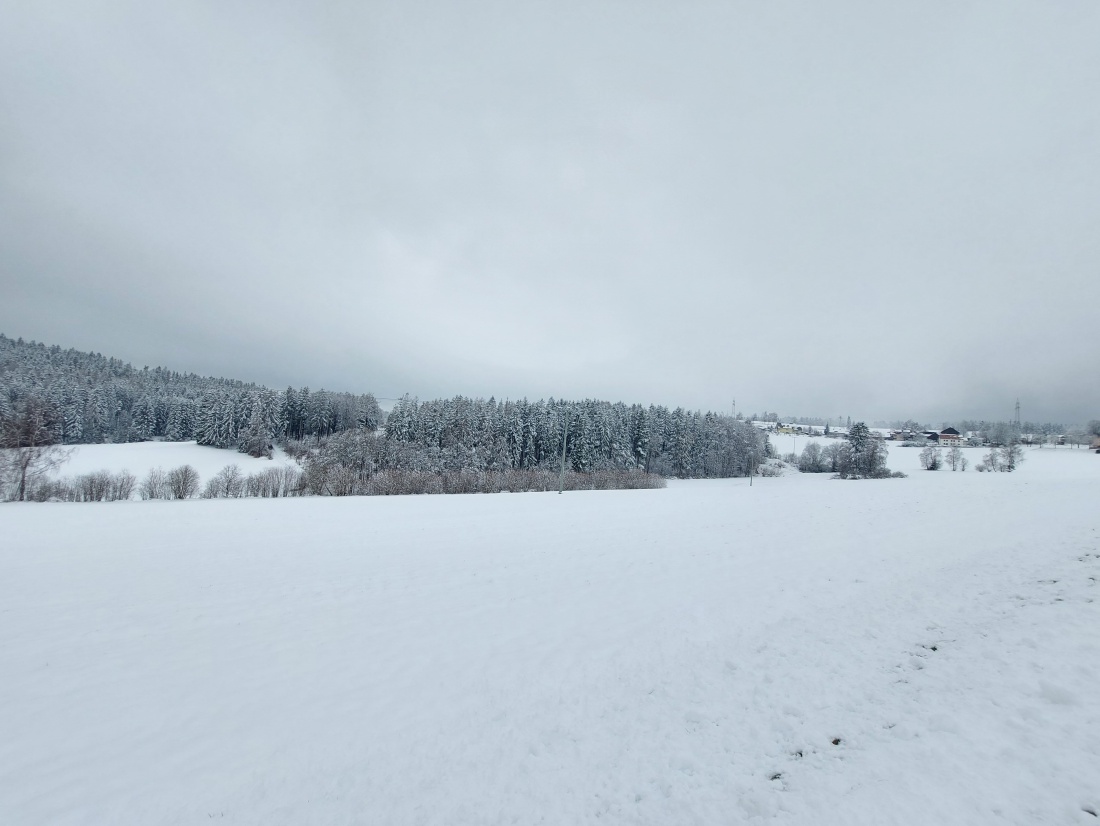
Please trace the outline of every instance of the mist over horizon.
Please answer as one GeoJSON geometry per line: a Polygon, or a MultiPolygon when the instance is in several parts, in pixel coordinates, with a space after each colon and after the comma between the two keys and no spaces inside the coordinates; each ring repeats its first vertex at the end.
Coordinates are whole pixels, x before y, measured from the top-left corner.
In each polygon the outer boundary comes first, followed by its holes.
{"type": "MultiPolygon", "coordinates": [[[[939,426],[963,421],[1011,422],[1015,416],[1015,402],[1007,415],[970,415],[914,416],[904,412],[892,415],[874,417],[840,413],[831,414],[810,409],[779,410],[767,405],[746,406],[732,397],[725,410],[719,407],[703,408],[679,404],[673,399],[614,398],[606,394],[597,393],[582,397],[571,397],[545,393],[523,396],[531,401],[554,398],[573,401],[590,398],[614,403],[679,406],[691,411],[712,412],[724,415],[735,414],[747,418],[755,414],[776,414],[783,420],[804,419],[826,419],[836,426],[848,420],[871,423],[879,422],[901,422],[911,419],[924,424],[939,426]]],[[[183,374],[191,374],[260,385],[276,390],[292,387],[343,393],[368,393],[374,395],[382,409],[388,412],[396,402],[406,395],[425,401],[449,398],[453,396],[503,400],[520,398],[490,392],[486,394],[457,393],[444,395],[440,394],[403,392],[386,396],[370,386],[353,386],[337,383],[328,384],[306,380],[271,381],[255,377],[254,372],[230,373],[193,369],[183,365],[149,362],[95,349],[37,340],[32,337],[13,335],[0,329],[0,335],[16,340],[85,353],[92,353],[121,361],[137,368],[160,368],[183,374]]],[[[1027,415],[1027,409],[1021,400],[1021,421],[1059,423],[1068,427],[1085,424],[1086,419],[1079,422],[1059,419],[1039,418],[1027,415]]]]}

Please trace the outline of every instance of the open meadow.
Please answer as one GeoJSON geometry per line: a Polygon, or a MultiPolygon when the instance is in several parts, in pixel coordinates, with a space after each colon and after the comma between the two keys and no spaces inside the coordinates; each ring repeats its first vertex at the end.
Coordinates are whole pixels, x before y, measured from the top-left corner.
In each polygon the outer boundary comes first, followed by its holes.
{"type": "MultiPolygon", "coordinates": [[[[1016,473],[921,472],[916,449],[891,447],[889,465],[909,478],[838,482],[826,474],[712,481],[673,481],[663,490],[440,496],[159,501],[0,505],[0,824],[38,824],[707,824],[1096,824],[1100,804],[1100,456],[1081,449],[1029,449],[1016,473]]],[[[243,458],[221,451],[202,475],[243,458]]]]}

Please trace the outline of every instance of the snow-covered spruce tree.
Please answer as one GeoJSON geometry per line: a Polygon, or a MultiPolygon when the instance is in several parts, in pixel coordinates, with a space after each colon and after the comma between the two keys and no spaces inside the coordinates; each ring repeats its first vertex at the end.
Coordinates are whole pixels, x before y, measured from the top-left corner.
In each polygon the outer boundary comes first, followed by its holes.
{"type": "Polygon", "coordinates": [[[71,379],[67,379],[67,386],[62,407],[63,427],[64,435],[63,440],[65,444],[77,444],[81,442],[84,430],[84,419],[86,407],[86,389],[74,386],[71,379]]]}
{"type": "Polygon", "coordinates": [[[238,441],[238,450],[253,457],[272,458],[274,437],[272,428],[271,417],[275,410],[265,405],[263,398],[258,393],[253,399],[252,409],[248,424],[240,434],[238,441]]]}
{"type": "Polygon", "coordinates": [[[170,400],[164,434],[165,441],[184,441],[184,427],[182,407],[178,398],[174,398],[170,400]]]}
{"type": "Polygon", "coordinates": [[[405,394],[395,405],[386,419],[385,429],[387,438],[395,441],[408,442],[415,442],[417,438],[417,432],[419,405],[416,399],[405,394]]]}
{"type": "Polygon", "coordinates": [[[134,409],[129,437],[129,441],[150,441],[157,435],[157,419],[155,406],[152,400],[147,396],[143,396],[138,402],[134,409]]]}
{"type": "Polygon", "coordinates": [[[215,391],[211,390],[205,393],[200,403],[194,430],[195,439],[199,445],[219,447],[218,413],[217,408],[219,401],[218,395],[215,391]]]}
{"type": "Polygon", "coordinates": [[[629,439],[629,449],[634,465],[644,467],[648,470],[648,465],[650,434],[650,426],[648,412],[643,406],[635,404],[631,408],[629,439]]]}
{"type": "Polygon", "coordinates": [[[838,477],[849,479],[884,478],[892,475],[886,466],[888,451],[882,439],[875,438],[865,423],[857,422],[849,427],[849,431],[847,449],[840,454],[838,477]]]}

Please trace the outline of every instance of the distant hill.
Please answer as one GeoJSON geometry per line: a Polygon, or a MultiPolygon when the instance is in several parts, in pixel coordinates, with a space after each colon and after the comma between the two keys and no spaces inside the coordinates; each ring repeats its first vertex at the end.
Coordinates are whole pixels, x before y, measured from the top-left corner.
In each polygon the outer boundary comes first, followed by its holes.
{"type": "Polygon", "coordinates": [[[428,472],[441,471],[558,468],[564,447],[569,468],[579,472],[609,469],[642,471],[683,478],[740,476],[757,467],[770,450],[765,436],[748,422],[725,414],[595,400],[508,400],[461,398],[423,401],[405,396],[384,416],[374,396],[290,388],[280,391],[239,381],[185,374],[159,367],[137,369],[119,359],[0,336],[0,420],[11,420],[30,409],[45,410],[51,440],[65,445],[152,441],[196,441],[200,446],[235,447],[255,455],[277,442],[316,438],[309,447],[320,463],[368,477],[376,468],[397,468],[428,472]]]}
{"type": "Polygon", "coordinates": [[[290,388],[280,392],[257,384],[178,372],[161,367],[140,369],[115,358],[0,336],[0,415],[8,415],[30,396],[46,401],[54,441],[63,444],[146,441],[156,439],[172,441],[196,440],[199,444],[226,447],[235,446],[249,432],[266,439],[318,437],[354,428],[376,429],[384,417],[374,396],[290,388]]]}

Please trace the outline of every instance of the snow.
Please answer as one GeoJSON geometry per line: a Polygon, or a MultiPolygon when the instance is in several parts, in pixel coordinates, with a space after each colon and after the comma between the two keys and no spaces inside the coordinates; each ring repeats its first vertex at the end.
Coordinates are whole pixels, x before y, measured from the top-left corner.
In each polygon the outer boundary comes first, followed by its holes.
{"type": "Polygon", "coordinates": [[[139,482],[151,469],[159,467],[166,471],[189,463],[198,473],[203,483],[227,465],[237,464],[245,475],[258,472],[270,467],[295,463],[277,447],[272,459],[255,458],[237,451],[197,445],[195,441],[183,442],[169,442],[151,441],[138,443],[79,445],[66,448],[71,451],[69,458],[57,471],[56,476],[76,476],[102,470],[114,472],[128,470],[136,476],[139,482]]]}
{"type": "Polygon", "coordinates": [[[276,824],[721,823],[858,824],[1096,823],[1100,805],[1100,602],[1100,545],[1095,507],[1100,488],[1100,457],[1080,449],[1031,450],[1013,475],[917,471],[917,449],[890,448],[890,466],[911,473],[908,479],[836,482],[825,475],[671,483],[667,490],[470,496],[3,505],[0,512],[0,824],[276,824]]]}
{"type": "MultiPolygon", "coordinates": [[[[1047,476],[1061,476],[1075,468],[1091,468],[1097,457],[1085,449],[1071,446],[1024,447],[1025,462],[1030,466],[1025,474],[1030,480],[1037,475],[1047,476]],[[1063,459],[1063,455],[1075,457],[1063,459]]],[[[908,474],[917,473],[928,473],[921,468],[919,457],[922,447],[903,447],[901,442],[886,440],[883,443],[888,452],[887,466],[892,470],[899,470],[908,474]]],[[[832,444],[845,443],[845,440],[831,437],[782,434],[772,433],[768,437],[776,453],[786,456],[793,451],[800,455],[809,442],[813,442],[824,448],[832,444]]],[[[966,473],[978,473],[974,469],[990,451],[989,447],[960,445],[960,449],[969,464],[966,473]]],[[[946,459],[948,448],[940,446],[941,455],[946,459]]],[[[947,468],[946,473],[953,473],[947,468]]],[[[946,472],[942,469],[938,473],[946,472]]]]}

